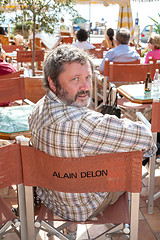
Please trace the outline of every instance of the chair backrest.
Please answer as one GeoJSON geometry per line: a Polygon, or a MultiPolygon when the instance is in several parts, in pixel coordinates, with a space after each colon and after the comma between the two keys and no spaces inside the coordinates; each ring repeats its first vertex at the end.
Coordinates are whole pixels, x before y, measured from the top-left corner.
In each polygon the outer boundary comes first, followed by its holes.
{"type": "Polygon", "coordinates": [[[101,43],[93,43],[93,45],[94,45],[96,49],[100,49],[101,47],[101,43]]]}
{"type": "Polygon", "coordinates": [[[61,39],[62,44],[67,43],[65,44],[69,43],[72,44],[73,40],[73,37],[69,36],[67,37],[62,37],[62,41],[61,39]]]}
{"type": "Polygon", "coordinates": [[[156,69],[159,69],[160,72],[160,60],[154,59],[149,59],[149,63],[152,64],[153,64],[153,74],[154,74],[156,69]]]}
{"type": "MultiPolygon", "coordinates": [[[[17,51],[17,62],[32,62],[33,51],[28,51],[22,50],[24,51],[19,50],[21,51],[17,51]]],[[[36,50],[35,53],[35,62],[43,61],[44,59],[44,51],[42,50],[36,50]]]]}
{"type": "Polygon", "coordinates": [[[67,192],[75,192],[79,193],[90,192],[99,192],[126,191],[139,193],[141,190],[141,183],[142,175],[141,171],[142,163],[142,152],[135,151],[135,152],[116,153],[112,153],[93,156],[84,157],[80,158],[66,158],[54,157],[32,147],[21,146],[21,153],[23,165],[23,169],[24,185],[29,186],[38,186],[58,191],[67,192]]]}
{"type": "Polygon", "coordinates": [[[46,92],[42,87],[42,77],[26,77],[25,80],[25,84],[26,98],[33,102],[34,103],[35,103],[43,97],[46,93],[46,92]]]}
{"type": "Polygon", "coordinates": [[[109,67],[107,69],[107,73],[105,72],[107,74],[109,82],[113,82],[128,83],[145,81],[148,71],[151,75],[152,78],[153,73],[153,64],[125,64],[127,63],[121,64],[115,64],[109,63],[109,67]]]}
{"type": "Polygon", "coordinates": [[[3,79],[10,79],[19,77],[24,74],[24,70],[19,70],[21,71],[18,71],[8,74],[0,76],[0,80],[3,79]]]}
{"type": "Polygon", "coordinates": [[[152,105],[152,115],[151,120],[152,118],[151,125],[151,131],[154,132],[160,132],[160,126],[159,122],[160,118],[160,102],[153,102],[152,105]]]}
{"type": "Polygon", "coordinates": [[[113,65],[121,64],[123,65],[126,64],[124,65],[129,64],[140,64],[140,59],[134,61],[128,62],[111,62],[107,60],[109,59],[105,59],[104,74],[104,76],[108,76],[109,74],[109,65],[111,64],[115,64],[113,65]]]}
{"type": "Polygon", "coordinates": [[[3,50],[7,53],[8,53],[19,50],[23,50],[24,46],[23,48],[23,45],[2,45],[3,50]]]}
{"type": "MultiPolygon", "coordinates": [[[[22,177],[22,166],[20,152],[19,144],[12,144],[2,147],[0,147],[0,154],[1,158],[0,163],[0,189],[11,186],[12,185],[17,185],[22,183],[23,182],[22,177]]],[[[17,218],[13,213],[9,207],[7,205],[3,199],[3,198],[0,197],[0,226],[5,223],[16,218],[17,218]]]]}
{"type": "Polygon", "coordinates": [[[26,97],[25,91],[25,87],[24,78],[23,77],[19,77],[7,78],[4,77],[3,79],[0,79],[0,102],[10,102],[18,100],[24,100],[26,97]]]}
{"type": "Polygon", "coordinates": [[[94,55],[94,57],[99,58],[103,58],[103,54],[104,50],[102,49],[91,49],[87,50],[87,51],[89,55],[94,55]]]}

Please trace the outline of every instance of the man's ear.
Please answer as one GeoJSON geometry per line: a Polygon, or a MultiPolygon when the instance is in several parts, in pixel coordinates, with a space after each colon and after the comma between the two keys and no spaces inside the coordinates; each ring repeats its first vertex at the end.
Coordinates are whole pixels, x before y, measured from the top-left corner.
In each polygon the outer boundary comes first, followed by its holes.
{"type": "Polygon", "coordinates": [[[49,76],[48,78],[48,82],[51,90],[55,93],[56,91],[56,87],[51,78],[49,76]]]}

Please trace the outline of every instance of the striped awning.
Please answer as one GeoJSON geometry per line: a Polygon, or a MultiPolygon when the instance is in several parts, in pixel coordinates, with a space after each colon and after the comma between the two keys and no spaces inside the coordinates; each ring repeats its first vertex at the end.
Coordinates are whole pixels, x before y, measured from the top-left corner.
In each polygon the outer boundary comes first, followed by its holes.
{"type": "Polygon", "coordinates": [[[131,6],[129,5],[124,7],[122,6],[120,6],[119,14],[118,25],[118,29],[124,27],[122,28],[126,28],[130,30],[131,34],[131,38],[132,38],[134,33],[133,22],[132,15],[131,6]]]}

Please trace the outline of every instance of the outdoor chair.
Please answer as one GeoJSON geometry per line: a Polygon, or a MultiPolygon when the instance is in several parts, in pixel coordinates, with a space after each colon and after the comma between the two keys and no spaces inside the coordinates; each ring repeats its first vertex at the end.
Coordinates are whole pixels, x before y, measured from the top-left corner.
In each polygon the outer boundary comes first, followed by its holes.
{"type": "Polygon", "coordinates": [[[9,74],[3,75],[0,76],[0,80],[3,79],[8,79],[17,78],[23,75],[24,74],[24,70],[20,70],[9,74]]]}
{"type": "Polygon", "coordinates": [[[26,235],[27,237],[27,231],[25,215],[24,189],[22,175],[22,167],[19,144],[9,144],[0,148],[0,189],[3,189],[11,186],[12,185],[17,185],[18,193],[18,208],[19,214],[17,217],[11,209],[12,207],[8,205],[4,198],[0,195],[0,239],[4,238],[8,236],[7,233],[13,232],[17,232],[16,233],[20,239],[27,240],[26,235]]]}
{"type": "MultiPolygon", "coordinates": [[[[146,78],[148,72],[150,72],[152,77],[153,71],[153,64],[142,64],[130,62],[131,63],[120,63],[122,64],[109,62],[106,59],[105,64],[104,76],[103,89],[103,103],[101,104],[105,104],[107,93],[107,80],[108,82],[108,88],[110,88],[111,84],[115,84],[118,86],[125,84],[131,84],[144,82],[146,78]]],[[[121,110],[123,117],[126,117],[132,120],[136,120],[136,116],[135,112],[140,111],[147,115],[148,113],[148,118],[150,118],[151,108],[151,104],[145,104],[133,103],[129,100],[125,98],[118,98],[118,102],[117,103],[121,110]]],[[[97,91],[97,82],[95,85],[95,94],[97,91]]],[[[95,103],[97,100],[96,98],[95,103]]]]}
{"type": "Polygon", "coordinates": [[[23,48],[23,45],[2,45],[3,50],[7,53],[11,53],[11,52],[19,50],[23,50],[24,46],[23,48]]]}
{"type": "Polygon", "coordinates": [[[23,50],[24,46],[22,45],[2,45],[2,47],[6,54],[5,53],[6,57],[6,61],[13,62],[13,59],[15,63],[17,60],[16,51],[21,50],[23,50]]]}
{"type": "MultiPolygon", "coordinates": [[[[99,58],[103,59],[104,55],[104,50],[102,49],[91,49],[87,50],[87,51],[89,55],[93,55],[95,58],[99,58]]],[[[106,53],[106,50],[105,51],[106,53]]]]}
{"type": "Polygon", "coordinates": [[[33,103],[27,99],[26,98],[25,84],[24,77],[5,78],[5,77],[2,79],[0,79],[0,103],[10,103],[10,106],[4,107],[0,107],[0,138],[3,139],[14,139],[16,135],[21,135],[30,136],[30,133],[28,123],[28,116],[34,105],[34,103],[33,103]]]}
{"type": "Polygon", "coordinates": [[[43,89],[42,84],[42,80],[43,76],[38,76],[34,77],[26,77],[24,78],[25,84],[26,98],[28,99],[34,103],[38,102],[46,93],[47,92],[43,89]]]}
{"type": "MultiPolygon", "coordinates": [[[[24,51],[19,50],[21,51],[17,51],[17,69],[18,71],[20,67],[19,64],[19,63],[23,64],[21,63],[25,63],[27,64],[27,68],[29,71],[29,67],[28,63],[32,63],[32,61],[33,51],[29,51],[23,50],[24,51]]],[[[38,62],[43,62],[44,60],[44,50],[36,50],[35,53],[35,61],[37,64],[37,70],[38,68],[38,62]]]]}
{"type": "MultiPolygon", "coordinates": [[[[110,83],[109,76],[109,65],[110,63],[107,58],[105,61],[104,75],[99,72],[100,71],[95,70],[94,75],[94,86],[95,104],[95,110],[99,110],[106,102],[107,96],[107,91],[109,88],[109,81],[110,83]],[[98,104],[99,99],[101,102],[101,104],[98,104]]],[[[115,65],[120,64],[139,64],[140,62],[140,60],[135,60],[137,61],[129,62],[111,62],[115,65]]],[[[118,78],[118,73],[117,76],[118,78]]],[[[126,77],[125,78],[126,80],[126,77]]]]}
{"type": "MultiPolygon", "coordinates": [[[[147,170],[149,175],[148,182],[148,214],[153,214],[153,208],[154,200],[155,200],[160,197],[160,191],[158,192],[154,195],[155,177],[155,169],[160,167],[160,161],[159,163],[157,158],[156,160],[156,155],[155,155],[149,159],[149,167],[146,165],[147,170]]],[[[138,112],[137,111],[137,116],[139,120],[140,120],[145,124],[151,129],[154,141],[157,143],[157,133],[160,132],[160,126],[159,122],[160,116],[160,102],[153,102],[152,105],[151,125],[150,123],[144,116],[142,113],[138,112]]]]}
{"type": "Polygon", "coordinates": [[[115,231],[122,230],[121,234],[126,231],[126,233],[130,234],[130,240],[138,240],[138,227],[139,205],[139,200],[142,183],[142,152],[111,153],[107,154],[77,158],[67,158],[55,157],[47,154],[30,146],[21,146],[21,153],[23,165],[23,177],[25,188],[27,222],[28,230],[28,236],[30,240],[36,239],[40,229],[48,232],[48,237],[54,235],[62,240],[69,240],[63,233],[63,229],[74,223],[56,216],[48,209],[43,204],[37,218],[35,220],[33,198],[33,187],[37,186],[63,192],[77,192],[81,193],[88,192],[98,192],[127,191],[117,200],[115,204],[109,206],[100,214],[92,219],[84,222],[77,222],[77,224],[101,224],[112,223],[112,228],[104,232],[95,238],[99,240],[106,239],[115,231]],[[64,223],[57,228],[49,223],[55,221],[63,221],[64,223]],[[128,196],[127,192],[131,192],[131,199],[130,210],[128,203],[128,196]],[[66,174],[72,177],[61,178],[57,177],[57,173],[63,176],[66,174]],[[124,227],[128,224],[130,223],[130,229],[124,227]],[[93,174],[96,177],[92,177],[93,174]]]}
{"type": "Polygon", "coordinates": [[[73,40],[73,37],[69,36],[65,36],[67,37],[63,36],[61,40],[61,43],[64,44],[72,44],[73,40]]]}

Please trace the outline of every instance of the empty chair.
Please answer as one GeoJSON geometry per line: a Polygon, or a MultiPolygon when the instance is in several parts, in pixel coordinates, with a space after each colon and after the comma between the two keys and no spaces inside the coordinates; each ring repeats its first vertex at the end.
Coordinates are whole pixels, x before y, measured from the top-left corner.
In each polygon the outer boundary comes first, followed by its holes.
{"type": "MultiPolygon", "coordinates": [[[[27,67],[29,70],[29,66],[28,63],[31,63],[32,62],[33,52],[34,51],[28,51],[22,50],[24,51],[19,50],[21,51],[17,51],[17,70],[19,70],[20,66],[19,68],[19,63],[27,63],[27,67]]],[[[38,63],[38,62],[42,62],[44,59],[44,51],[42,50],[36,50],[35,53],[35,63],[36,61],[38,65],[38,63]]],[[[38,68],[38,67],[37,65],[37,70],[38,68]]]]}
{"type": "MultiPolygon", "coordinates": [[[[149,175],[148,182],[148,214],[153,214],[153,208],[154,200],[155,200],[160,197],[160,191],[158,192],[154,195],[155,176],[155,170],[156,166],[159,166],[159,164],[160,163],[156,162],[156,155],[154,155],[154,156],[150,158],[148,171],[149,175]]],[[[151,125],[147,120],[142,113],[138,112],[137,113],[138,118],[151,129],[153,136],[155,142],[157,142],[157,133],[160,132],[160,126],[159,122],[160,116],[160,102],[153,102],[152,105],[151,125]]]]}
{"type": "MultiPolygon", "coordinates": [[[[28,236],[30,240],[36,239],[39,229],[41,229],[49,232],[48,236],[55,235],[60,239],[69,239],[63,235],[63,229],[72,224],[74,222],[67,221],[57,228],[49,224],[49,221],[66,221],[56,216],[52,217],[53,213],[47,209],[43,205],[36,221],[34,217],[33,194],[32,186],[37,186],[63,192],[75,192],[84,193],[82,192],[126,191],[131,192],[131,211],[129,212],[128,202],[126,192],[121,196],[115,204],[109,206],[100,214],[92,219],[79,223],[89,224],[89,223],[93,224],[112,223],[116,224],[116,232],[119,228],[123,231],[124,227],[124,223],[130,223],[130,240],[138,240],[138,225],[139,203],[139,197],[141,189],[142,152],[136,152],[114,153],[78,158],[65,158],[55,157],[47,154],[30,146],[21,146],[21,153],[23,165],[23,174],[26,193],[26,208],[28,232],[28,236]],[[38,230],[34,227],[36,226],[38,230]]],[[[101,235],[96,237],[95,239],[105,239],[106,236],[114,231],[114,228],[107,231],[101,235]]]]}

